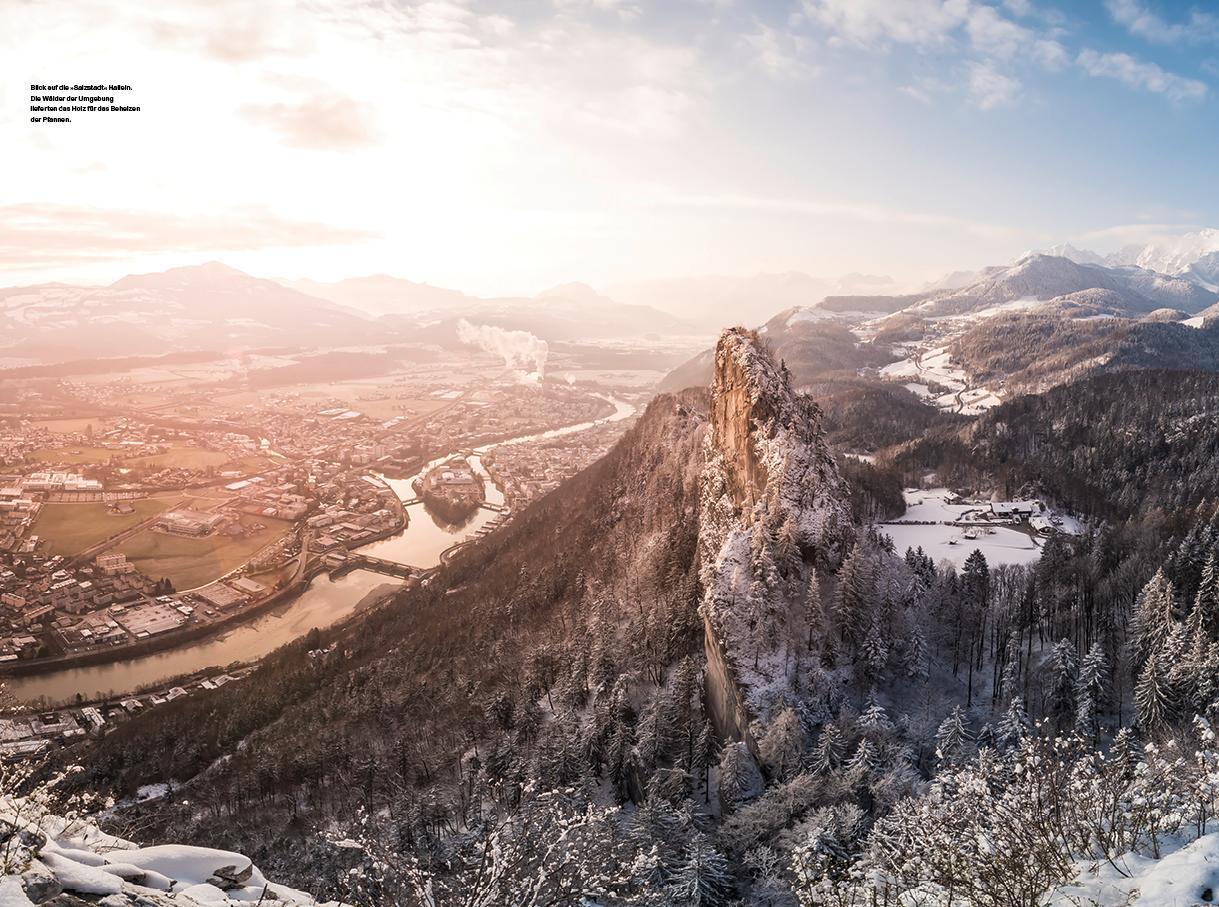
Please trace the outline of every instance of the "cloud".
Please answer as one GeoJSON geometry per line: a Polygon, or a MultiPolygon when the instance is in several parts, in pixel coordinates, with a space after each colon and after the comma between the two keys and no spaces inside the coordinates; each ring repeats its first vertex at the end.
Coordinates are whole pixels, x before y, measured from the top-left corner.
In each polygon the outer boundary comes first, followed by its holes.
{"type": "Polygon", "coordinates": [[[373,232],[288,220],[264,210],[244,209],[208,215],[180,215],[142,210],[106,209],[30,203],[0,207],[0,262],[18,263],[28,268],[62,266],[76,263],[115,260],[143,254],[198,252],[239,252],[278,248],[322,247],[362,242],[377,238],[373,232]]]}
{"type": "Polygon", "coordinates": [[[1000,15],[994,7],[979,5],[971,8],[966,21],[966,29],[972,46],[981,53],[1006,59],[1010,59],[1027,46],[1033,43],[1033,33],[1028,29],[1000,15]]]}
{"type": "MultiPolygon", "coordinates": [[[[979,109],[990,110],[1011,103],[1019,94],[1023,85],[1017,73],[1031,66],[1051,73],[1060,70],[1070,61],[1070,54],[1058,39],[1060,28],[1038,29],[1022,24],[1004,14],[1002,7],[972,0],[906,0],[896,3],[885,0],[804,0],[805,17],[830,34],[829,42],[883,50],[896,45],[905,45],[925,54],[967,54],[970,58],[964,65],[964,92],[979,109]]],[[[899,90],[927,104],[937,92],[915,82],[902,85],[899,90]]],[[[1016,15],[1046,18],[1028,2],[1007,3],[1004,7],[1016,15]]]]}
{"type": "Polygon", "coordinates": [[[779,78],[792,78],[810,75],[816,72],[816,68],[804,58],[810,42],[799,34],[779,30],[760,22],[756,31],[743,36],[742,40],[747,47],[753,51],[757,65],[770,75],[779,78]]]}
{"type": "Polygon", "coordinates": [[[1169,223],[1141,223],[1122,224],[1096,229],[1080,234],[1079,239],[1084,242],[1107,243],[1123,246],[1134,245],[1145,245],[1178,237],[1187,232],[1198,229],[1199,225],[1195,222],[1169,223]]]}
{"type": "Polygon", "coordinates": [[[1131,34],[1156,43],[1168,44],[1179,43],[1193,43],[1219,40],[1219,16],[1196,9],[1191,10],[1187,22],[1169,22],[1137,0],[1106,0],[1106,7],[1114,21],[1126,28],[1131,34]]]}
{"type": "Polygon", "coordinates": [[[875,46],[893,43],[926,47],[945,44],[952,33],[966,21],[970,5],[969,0],[904,0],[895,4],[884,0],[805,0],[804,11],[808,18],[828,31],[839,40],[863,46],[875,46]]]}
{"type": "Polygon", "coordinates": [[[379,136],[371,121],[371,111],[352,99],[334,94],[312,96],[304,101],[291,103],[251,104],[241,106],[239,114],[249,122],[272,129],[278,133],[286,144],[300,148],[318,150],[345,150],[374,144],[379,136]]]}
{"type": "Polygon", "coordinates": [[[999,72],[989,64],[975,62],[968,64],[968,93],[975,104],[982,110],[990,110],[1007,104],[1014,100],[1019,93],[1021,85],[1018,80],[999,72]]]}
{"type": "Polygon", "coordinates": [[[1203,82],[1166,71],[1156,64],[1140,60],[1126,53],[1101,53],[1086,47],[1078,55],[1077,62],[1090,76],[1116,79],[1129,87],[1163,95],[1175,102],[1201,101],[1208,95],[1208,86],[1203,82]]]}
{"type": "Polygon", "coordinates": [[[656,202],[661,206],[705,210],[738,210],[828,217],[867,223],[946,228],[977,236],[992,238],[1008,238],[1019,234],[1008,226],[971,221],[951,216],[869,204],[731,194],[714,195],[690,195],[663,197],[656,202]]]}
{"type": "Polygon", "coordinates": [[[257,5],[235,0],[211,0],[207,5],[177,6],[172,3],[161,4],[154,15],[138,18],[139,29],[146,31],[156,46],[171,46],[224,64],[245,63],[301,55],[313,50],[314,42],[291,15],[292,9],[278,0],[265,0],[257,5]]]}

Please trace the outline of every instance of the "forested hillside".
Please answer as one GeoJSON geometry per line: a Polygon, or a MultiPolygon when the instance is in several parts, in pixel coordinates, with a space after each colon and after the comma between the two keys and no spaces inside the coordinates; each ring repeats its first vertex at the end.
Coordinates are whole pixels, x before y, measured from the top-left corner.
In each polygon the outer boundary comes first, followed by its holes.
{"type": "Polygon", "coordinates": [[[1150,370],[1107,374],[1008,403],[973,421],[937,417],[919,439],[893,447],[883,467],[839,465],[827,439],[830,417],[794,388],[791,373],[756,333],[727,331],[715,352],[713,389],[660,397],[612,452],[421,587],[342,629],[315,634],[273,656],[248,682],[173,703],[101,740],[81,782],[126,794],[152,780],[173,780],[175,796],[121,810],[113,821],[240,851],[296,885],[357,904],[850,905],[911,898],[933,906],[1028,903],[1101,884],[1080,866],[1100,855],[1165,857],[1202,834],[1218,802],[1182,746],[1210,747],[1204,716],[1219,685],[1219,521],[1216,504],[1219,380],[1209,374],[1150,370]],[[977,493],[1042,494],[1082,513],[1084,534],[1048,538],[1037,563],[993,566],[976,551],[959,568],[919,550],[900,551],[871,523],[893,470],[977,493]],[[1154,795],[1155,808],[1113,808],[1154,795]]]}

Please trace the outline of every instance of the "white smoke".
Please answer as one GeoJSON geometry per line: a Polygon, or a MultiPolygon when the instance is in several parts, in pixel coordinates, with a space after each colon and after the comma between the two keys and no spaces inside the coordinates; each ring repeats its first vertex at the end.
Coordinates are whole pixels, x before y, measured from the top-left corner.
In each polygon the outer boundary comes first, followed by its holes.
{"type": "Polygon", "coordinates": [[[516,330],[506,330],[490,325],[475,325],[462,318],[457,324],[457,334],[460,342],[479,347],[485,351],[499,356],[504,360],[505,366],[516,371],[521,381],[538,383],[542,380],[549,351],[547,342],[526,331],[516,330]]]}

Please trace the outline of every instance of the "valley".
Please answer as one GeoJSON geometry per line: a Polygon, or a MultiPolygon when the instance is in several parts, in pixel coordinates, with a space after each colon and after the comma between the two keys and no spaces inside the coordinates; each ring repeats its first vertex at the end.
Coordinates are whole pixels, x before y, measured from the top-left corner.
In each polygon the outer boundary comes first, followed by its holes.
{"type": "MultiPolygon", "coordinates": [[[[714,349],[693,356],[683,337],[572,344],[531,333],[527,321],[450,330],[467,348],[400,338],[382,345],[231,355],[167,370],[142,360],[19,379],[5,438],[6,609],[11,624],[6,687],[17,708],[0,720],[0,748],[20,765],[81,763],[69,789],[107,792],[122,804],[105,822],[247,855],[270,873],[349,904],[424,903],[427,888],[498,902],[536,879],[559,899],[596,888],[605,904],[654,904],[697,859],[720,868],[708,903],[813,903],[909,893],[900,876],[855,880],[853,867],[887,867],[890,852],[921,861],[920,877],[946,878],[920,836],[898,846],[888,836],[916,809],[934,841],[946,819],[927,795],[936,779],[1030,758],[1057,739],[1121,742],[1181,730],[1209,688],[1219,483],[1208,289],[1182,293],[1175,281],[1033,255],[957,289],[898,297],[826,298],[720,334],[714,349]],[[493,880],[471,869],[486,847],[519,848],[493,880]],[[576,830],[583,842],[578,863],[560,871],[552,848],[576,830]],[[305,856],[285,853],[275,827],[297,821],[305,856]],[[1162,313],[1157,292],[1190,297],[1190,309],[1162,313]],[[460,497],[461,513],[426,497],[460,497]],[[1186,350],[1193,367],[1162,368],[1186,350]],[[670,371],[647,367],[665,349],[670,371]],[[403,869],[402,852],[427,869],[403,869]]],[[[1038,892],[1075,878],[1062,866],[1038,892]]],[[[1080,793],[1067,784],[1049,794],[1066,802],[1080,793]]]]}

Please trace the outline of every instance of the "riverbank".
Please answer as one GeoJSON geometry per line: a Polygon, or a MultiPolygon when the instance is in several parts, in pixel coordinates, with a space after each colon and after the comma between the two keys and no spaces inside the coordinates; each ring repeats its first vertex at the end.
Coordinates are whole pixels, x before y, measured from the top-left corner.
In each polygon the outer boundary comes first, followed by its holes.
{"type": "MultiPolygon", "coordinates": [[[[128,691],[159,683],[167,677],[184,676],[211,666],[257,660],[315,627],[327,627],[346,620],[357,610],[357,603],[374,584],[385,579],[357,566],[340,576],[319,575],[323,567],[315,561],[303,585],[285,588],[283,597],[260,607],[257,613],[245,609],[237,620],[194,628],[192,636],[172,636],[136,653],[126,649],[118,659],[114,649],[100,651],[101,658],[75,662],[42,660],[42,670],[10,674],[9,690],[21,700],[28,702],[44,697],[51,701],[69,701],[78,693],[128,691]]],[[[392,492],[406,525],[397,530],[386,530],[354,547],[352,552],[430,572],[502,524],[503,514],[481,508],[464,527],[441,526],[420,504],[403,505],[416,497],[409,478],[379,477],[392,492]]],[[[481,464],[481,455],[494,447],[547,439],[582,431],[597,425],[629,418],[636,410],[630,403],[609,399],[615,410],[606,418],[482,445],[466,455],[472,470],[484,480],[486,502],[502,508],[505,496],[481,464]]],[[[423,466],[415,476],[456,455],[456,451],[423,466]]]]}
{"type": "Polygon", "coordinates": [[[368,606],[368,595],[380,589],[387,595],[402,588],[382,575],[357,569],[334,579],[324,572],[315,578],[309,588],[293,600],[281,602],[252,619],[191,643],[122,660],[2,678],[10,693],[23,703],[74,702],[78,693],[85,699],[108,699],[166,683],[166,679],[190,676],[220,666],[255,663],[278,648],[302,636],[315,627],[321,629],[341,624],[368,606]]]}

